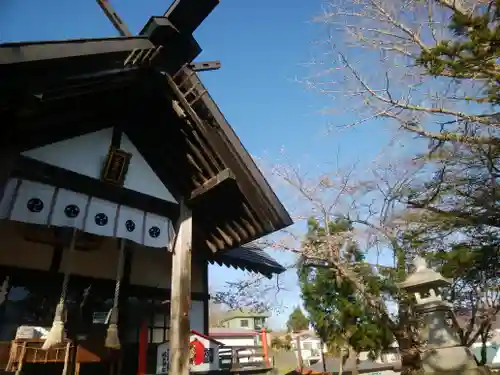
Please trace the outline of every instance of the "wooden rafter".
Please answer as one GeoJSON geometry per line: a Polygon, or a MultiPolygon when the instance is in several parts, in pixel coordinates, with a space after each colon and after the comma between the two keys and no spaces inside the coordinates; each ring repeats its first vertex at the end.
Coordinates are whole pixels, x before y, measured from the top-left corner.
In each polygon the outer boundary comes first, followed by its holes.
{"type": "Polygon", "coordinates": [[[190,203],[196,202],[196,200],[217,188],[222,184],[235,181],[235,177],[230,169],[226,168],[208,180],[201,186],[192,191],[190,195],[190,203]]]}

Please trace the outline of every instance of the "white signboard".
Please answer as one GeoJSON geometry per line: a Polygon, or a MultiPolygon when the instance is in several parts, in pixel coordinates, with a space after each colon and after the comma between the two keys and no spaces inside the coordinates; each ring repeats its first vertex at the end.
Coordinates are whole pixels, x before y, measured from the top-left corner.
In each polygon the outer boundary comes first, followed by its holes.
{"type": "MultiPolygon", "coordinates": [[[[215,370],[219,370],[219,347],[223,344],[206,336],[192,330],[192,334],[190,337],[190,372],[202,372],[215,370]]],[[[157,365],[156,374],[160,375],[168,373],[169,365],[169,343],[166,342],[158,346],[157,353],[157,365]]]]}
{"type": "Polygon", "coordinates": [[[18,339],[32,339],[39,338],[44,339],[46,338],[48,333],[48,329],[44,327],[34,326],[29,326],[23,325],[18,327],[15,338],[18,339]]]}

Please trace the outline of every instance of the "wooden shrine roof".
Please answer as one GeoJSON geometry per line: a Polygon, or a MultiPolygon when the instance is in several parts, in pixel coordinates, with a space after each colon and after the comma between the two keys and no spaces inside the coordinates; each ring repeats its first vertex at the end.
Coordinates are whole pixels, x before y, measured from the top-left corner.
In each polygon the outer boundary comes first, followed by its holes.
{"type": "MultiPolygon", "coordinates": [[[[21,151],[112,126],[118,127],[125,132],[169,190],[177,198],[184,197],[193,210],[194,234],[194,247],[213,251],[232,249],[292,224],[291,218],[207,91],[192,107],[196,113],[180,116],[175,104],[176,93],[166,75],[189,80],[187,87],[195,85],[200,92],[206,91],[197,74],[188,69],[180,70],[193,60],[201,50],[191,34],[196,23],[187,16],[191,0],[184,0],[184,10],[170,12],[170,18],[161,20],[156,32],[135,37],[127,37],[4,44],[0,44],[0,114],[2,121],[0,128],[0,147],[21,151]],[[132,57],[142,51],[142,57],[135,61],[132,57]]],[[[175,220],[175,206],[164,213],[175,220]]],[[[205,18],[192,12],[192,17],[205,18]]]]}
{"type": "Polygon", "coordinates": [[[269,278],[271,278],[273,274],[280,274],[287,270],[263,250],[258,247],[250,245],[245,245],[240,247],[223,252],[214,254],[209,260],[212,264],[216,263],[222,266],[223,265],[251,272],[259,273],[269,278]]]}

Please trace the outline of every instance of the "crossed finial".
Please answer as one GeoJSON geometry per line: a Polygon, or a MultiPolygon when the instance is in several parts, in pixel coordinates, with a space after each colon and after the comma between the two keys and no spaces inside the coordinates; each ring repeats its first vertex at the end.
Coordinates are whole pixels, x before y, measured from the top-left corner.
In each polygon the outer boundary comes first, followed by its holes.
{"type": "Polygon", "coordinates": [[[421,271],[427,269],[427,264],[425,259],[419,256],[416,256],[413,261],[413,263],[416,272],[421,271]]]}

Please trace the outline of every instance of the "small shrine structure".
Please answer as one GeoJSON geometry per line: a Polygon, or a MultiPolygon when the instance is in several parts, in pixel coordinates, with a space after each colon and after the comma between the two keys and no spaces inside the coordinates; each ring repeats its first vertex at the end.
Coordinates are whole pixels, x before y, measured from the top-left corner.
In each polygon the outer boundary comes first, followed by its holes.
{"type": "MultiPolygon", "coordinates": [[[[190,343],[190,351],[189,355],[190,365],[190,372],[204,372],[220,370],[219,350],[224,344],[208,336],[193,330],[191,330],[190,343]]],[[[157,353],[157,367],[156,374],[161,375],[168,374],[169,368],[169,342],[166,342],[158,346],[157,353]]]]}
{"type": "Polygon", "coordinates": [[[219,62],[193,62],[202,50],[192,33],[218,4],[218,0],[176,0],[163,16],[152,17],[137,37],[123,31],[124,25],[105,0],[99,3],[121,31],[121,37],[0,44],[0,202],[0,369],[23,374],[90,374],[139,375],[156,373],[157,345],[169,340],[171,373],[188,375],[191,330],[208,335],[208,264],[214,263],[257,272],[269,277],[285,269],[260,249],[247,245],[252,241],[292,224],[291,218],[198,77],[197,71],[220,68],[219,62]]]}

